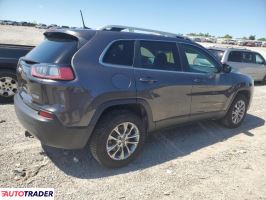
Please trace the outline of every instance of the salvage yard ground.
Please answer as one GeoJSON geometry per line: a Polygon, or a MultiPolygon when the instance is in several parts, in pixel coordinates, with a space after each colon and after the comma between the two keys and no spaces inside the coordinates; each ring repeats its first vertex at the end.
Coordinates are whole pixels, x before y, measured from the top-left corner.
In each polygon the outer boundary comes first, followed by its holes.
{"type": "MultiPolygon", "coordinates": [[[[0,187],[54,187],[56,199],[190,199],[209,199],[213,200],[224,199],[239,200],[237,199],[266,200],[266,127],[265,123],[266,117],[266,85],[256,85],[252,105],[242,126],[236,129],[227,129],[212,121],[197,122],[190,125],[159,131],[149,137],[140,157],[125,168],[112,170],[102,167],[94,160],[87,149],[75,151],[66,151],[54,148],[42,147],[38,140],[24,136],[25,131],[18,121],[12,104],[0,105],[0,187]]],[[[0,43],[4,40],[1,32],[0,43]]],[[[18,39],[20,34],[14,34],[18,39]]]]}

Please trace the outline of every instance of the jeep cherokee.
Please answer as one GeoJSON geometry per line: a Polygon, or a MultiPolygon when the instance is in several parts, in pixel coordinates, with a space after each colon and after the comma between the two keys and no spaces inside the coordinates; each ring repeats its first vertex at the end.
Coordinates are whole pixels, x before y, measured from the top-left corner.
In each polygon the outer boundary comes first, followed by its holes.
{"type": "MultiPolygon", "coordinates": [[[[45,145],[68,149],[77,149],[85,147],[87,143],[95,159],[104,166],[113,168],[124,166],[137,156],[143,146],[148,133],[166,127],[192,121],[206,119],[219,120],[226,126],[231,128],[238,127],[244,119],[252,97],[254,83],[252,79],[247,76],[241,74],[230,72],[230,66],[221,64],[208,50],[184,37],[173,34],[151,30],[152,34],[136,33],[133,27],[111,26],[100,30],[77,29],[73,30],[49,30],[44,33],[45,40],[25,56],[20,59],[17,69],[18,83],[18,91],[15,97],[15,108],[18,119],[29,133],[36,137],[45,145]]],[[[138,29],[143,33],[147,29],[138,29]]]]}

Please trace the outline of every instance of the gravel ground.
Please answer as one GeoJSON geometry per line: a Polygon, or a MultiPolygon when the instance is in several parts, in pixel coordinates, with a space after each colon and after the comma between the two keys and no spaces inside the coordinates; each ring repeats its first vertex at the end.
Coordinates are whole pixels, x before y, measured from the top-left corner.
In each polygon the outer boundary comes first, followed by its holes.
{"type": "Polygon", "coordinates": [[[266,199],[266,127],[265,123],[266,115],[266,86],[256,86],[255,93],[251,108],[242,126],[236,129],[227,129],[211,121],[198,122],[190,125],[161,131],[149,137],[141,156],[128,166],[121,169],[110,170],[99,166],[86,149],[75,151],[68,151],[52,148],[42,148],[37,139],[24,137],[24,130],[16,119],[13,105],[0,105],[0,132],[1,136],[0,145],[0,187],[55,187],[56,199],[198,199],[261,199],[266,199]]]}

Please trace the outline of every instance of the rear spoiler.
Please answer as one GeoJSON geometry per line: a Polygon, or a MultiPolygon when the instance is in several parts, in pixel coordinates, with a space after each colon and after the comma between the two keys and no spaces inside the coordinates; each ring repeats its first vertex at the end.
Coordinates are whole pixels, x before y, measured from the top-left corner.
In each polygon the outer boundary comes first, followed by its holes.
{"type": "Polygon", "coordinates": [[[78,41],[78,38],[73,35],[67,33],[61,32],[45,32],[44,35],[46,38],[53,39],[59,39],[70,40],[74,40],[78,41]]]}
{"type": "Polygon", "coordinates": [[[81,46],[88,42],[95,34],[97,32],[96,30],[86,29],[48,29],[45,33],[44,31],[44,36],[48,38],[63,39],[75,40],[78,41],[79,45],[81,45],[81,46]]]}

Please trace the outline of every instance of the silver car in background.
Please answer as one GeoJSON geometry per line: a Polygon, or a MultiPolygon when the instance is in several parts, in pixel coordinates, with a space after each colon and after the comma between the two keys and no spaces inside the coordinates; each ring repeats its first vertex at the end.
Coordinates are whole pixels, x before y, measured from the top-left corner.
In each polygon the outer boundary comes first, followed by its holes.
{"type": "Polygon", "coordinates": [[[254,80],[255,81],[261,81],[266,82],[266,64],[265,60],[262,55],[257,52],[246,49],[230,48],[210,47],[209,49],[214,55],[216,57],[223,63],[225,63],[231,66],[234,70],[247,75],[251,76],[254,80]]]}

